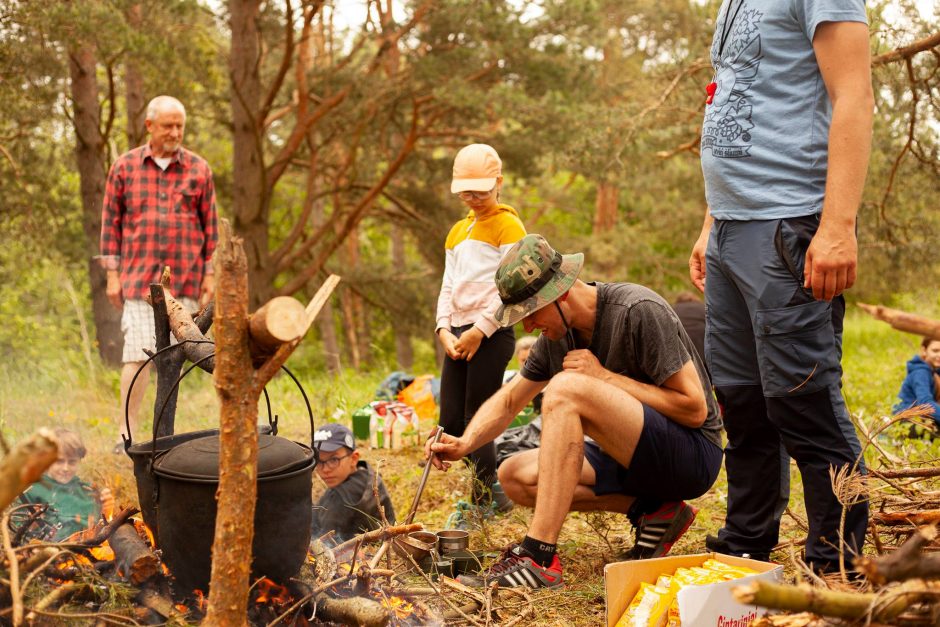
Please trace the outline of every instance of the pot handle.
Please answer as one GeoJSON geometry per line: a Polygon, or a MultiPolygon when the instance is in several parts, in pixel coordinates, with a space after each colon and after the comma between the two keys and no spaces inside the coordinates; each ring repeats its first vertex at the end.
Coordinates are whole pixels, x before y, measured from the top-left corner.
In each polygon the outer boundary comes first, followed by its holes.
{"type": "MultiPolygon", "coordinates": [[[[133,444],[129,420],[129,400],[133,389],[140,374],[154,358],[163,353],[180,347],[187,342],[194,343],[206,343],[213,344],[213,340],[197,340],[187,339],[163,348],[155,352],[146,359],[135,373],[129,386],[124,408],[127,437],[122,436],[125,452],[133,444]]],[[[264,389],[268,418],[268,424],[276,435],[277,427],[277,416],[272,416],[270,400],[266,389],[264,389]]],[[[161,408],[153,428],[153,442],[156,438],[157,426],[164,413],[166,406],[166,400],[161,408]]],[[[178,386],[182,378],[187,375],[192,367],[179,377],[172,389],[178,386]]],[[[308,412],[311,412],[309,401],[307,401],[308,412]]],[[[214,357],[214,353],[206,357],[214,357]]],[[[311,414],[311,426],[312,424],[312,412],[311,414]]],[[[307,396],[304,394],[305,402],[307,396]]]]}
{"type": "MultiPolygon", "coordinates": [[[[307,394],[297,378],[285,365],[280,366],[295,383],[300,391],[306,405],[311,432],[311,449],[314,450],[314,435],[315,431],[313,413],[307,394]]],[[[153,426],[150,469],[153,473],[153,466],[156,456],[156,436],[159,424],[165,411],[170,395],[168,395],[161,407],[153,426]]],[[[202,362],[215,356],[215,352],[195,362],[180,375],[174,383],[170,390],[171,395],[185,377],[202,362]]],[[[272,428],[272,433],[276,435],[277,431],[277,417],[271,418],[270,409],[270,403],[267,391],[263,389],[269,412],[269,424],[272,428]]],[[[129,447],[130,438],[125,441],[125,448],[129,447]]]]}

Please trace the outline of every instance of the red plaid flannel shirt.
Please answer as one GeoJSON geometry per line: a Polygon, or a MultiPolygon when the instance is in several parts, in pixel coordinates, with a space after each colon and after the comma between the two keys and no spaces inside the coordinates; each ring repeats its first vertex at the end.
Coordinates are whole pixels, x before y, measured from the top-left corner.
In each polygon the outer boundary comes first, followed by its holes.
{"type": "Polygon", "coordinates": [[[159,281],[164,266],[170,266],[172,274],[171,290],[175,296],[199,299],[203,276],[211,272],[209,261],[215,248],[217,235],[217,219],[214,187],[211,170],[205,160],[190,151],[181,148],[164,171],[154,162],[149,143],[120,156],[112,166],[108,177],[103,205],[100,251],[103,266],[108,270],[119,270],[124,299],[143,299],[149,292],[149,284],[159,281]]]}

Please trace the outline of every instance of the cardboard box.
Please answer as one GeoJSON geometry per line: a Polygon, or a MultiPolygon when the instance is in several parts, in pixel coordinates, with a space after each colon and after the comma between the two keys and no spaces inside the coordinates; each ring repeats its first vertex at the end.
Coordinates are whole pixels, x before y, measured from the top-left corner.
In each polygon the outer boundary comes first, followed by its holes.
{"type": "Polygon", "coordinates": [[[755,570],[758,574],[719,583],[686,587],[678,592],[678,601],[682,624],[691,627],[744,627],[763,610],[754,605],[749,606],[738,603],[732,597],[731,590],[735,587],[756,579],[782,581],[783,566],[771,563],[713,553],[698,554],[622,562],[607,564],[604,569],[607,627],[614,627],[639,589],[641,582],[654,583],[660,574],[671,574],[678,568],[700,566],[709,558],[735,566],[742,566],[755,570]]]}

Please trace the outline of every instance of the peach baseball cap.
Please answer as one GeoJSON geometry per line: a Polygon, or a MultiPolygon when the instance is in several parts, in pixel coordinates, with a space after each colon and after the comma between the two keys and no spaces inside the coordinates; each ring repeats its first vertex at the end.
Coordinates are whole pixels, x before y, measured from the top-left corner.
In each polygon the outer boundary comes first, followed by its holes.
{"type": "Polygon", "coordinates": [[[452,194],[467,191],[489,191],[495,187],[497,179],[501,174],[501,160],[495,149],[485,144],[471,144],[461,149],[457,154],[454,162],[451,189],[452,194]]]}

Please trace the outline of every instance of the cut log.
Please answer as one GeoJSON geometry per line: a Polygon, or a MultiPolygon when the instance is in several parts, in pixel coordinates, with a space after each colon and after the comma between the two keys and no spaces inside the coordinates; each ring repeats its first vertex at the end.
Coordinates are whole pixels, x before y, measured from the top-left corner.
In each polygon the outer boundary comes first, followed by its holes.
{"type": "Polygon", "coordinates": [[[756,580],[731,590],[734,597],[741,604],[791,611],[809,611],[819,615],[850,619],[856,619],[868,616],[877,621],[890,621],[908,609],[911,604],[931,599],[935,593],[922,583],[908,582],[894,589],[876,594],[837,591],[807,586],[790,586],[762,580],[756,580]]]}
{"type": "Polygon", "coordinates": [[[0,460],[0,511],[4,510],[12,502],[27,488],[42,477],[45,472],[56,460],[58,456],[58,448],[56,439],[53,431],[46,428],[39,428],[37,432],[27,439],[20,442],[10,450],[8,454],[0,460]]]}
{"type": "Polygon", "coordinates": [[[858,303],[859,307],[877,319],[889,323],[893,328],[902,331],[932,338],[940,341],[940,320],[936,320],[879,305],[871,305],[863,303],[858,303]]]}
{"type": "Polygon", "coordinates": [[[249,333],[253,342],[263,353],[268,354],[274,353],[281,344],[302,338],[307,329],[307,321],[305,309],[301,302],[289,296],[280,296],[274,298],[266,303],[249,317],[249,333]]]}
{"type": "Polygon", "coordinates": [[[151,585],[148,585],[141,589],[134,599],[136,603],[158,614],[165,619],[168,619],[181,614],[175,607],[173,599],[168,595],[161,592],[151,585]]]}
{"type": "Polygon", "coordinates": [[[117,528],[110,537],[110,545],[115,555],[115,559],[119,573],[134,585],[139,585],[154,577],[159,571],[159,563],[156,557],[148,548],[146,544],[131,524],[125,524],[117,528]]]}
{"type": "Polygon", "coordinates": [[[355,597],[338,600],[322,594],[316,597],[316,617],[323,621],[347,625],[358,625],[366,627],[384,627],[390,620],[390,614],[380,603],[363,597],[355,597]]]}

